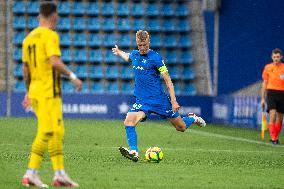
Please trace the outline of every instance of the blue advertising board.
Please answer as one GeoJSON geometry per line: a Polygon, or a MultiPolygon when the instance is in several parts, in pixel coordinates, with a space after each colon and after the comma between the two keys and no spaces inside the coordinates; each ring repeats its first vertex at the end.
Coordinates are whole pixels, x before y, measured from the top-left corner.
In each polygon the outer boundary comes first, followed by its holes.
{"type": "Polygon", "coordinates": [[[7,97],[6,93],[0,93],[0,116],[5,116],[6,114],[6,108],[7,110],[6,106],[7,107],[6,101],[7,103],[7,97]]]}
{"type": "MultiPolygon", "coordinates": [[[[123,119],[131,106],[135,101],[134,96],[130,95],[109,95],[105,94],[101,95],[89,94],[64,94],[62,98],[63,98],[63,107],[62,105],[63,113],[65,118],[76,118],[115,119],[123,119]]],[[[190,112],[195,113],[205,118],[207,122],[211,122],[212,108],[212,97],[196,97],[180,96],[176,98],[181,106],[180,112],[182,115],[186,115],[190,112]]],[[[12,107],[11,112],[12,116],[19,117],[33,116],[33,112],[26,112],[22,107],[21,102],[24,97],[24,93],[12,93],[12,107]]],[[[157,119],[158,117],[154,115],[149,118],[157,119]]]]}

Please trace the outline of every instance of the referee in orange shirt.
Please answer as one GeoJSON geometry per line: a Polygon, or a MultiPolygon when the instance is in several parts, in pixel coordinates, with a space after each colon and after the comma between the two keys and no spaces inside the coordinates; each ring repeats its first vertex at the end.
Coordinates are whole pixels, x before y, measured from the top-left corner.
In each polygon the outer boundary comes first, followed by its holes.
{"type": "Polygon", "coordinates": [[[279,144],[279,140],[278,137],[281,130],[284,111],[284,63],[281,62],[282,56],[282,52],[279,48],[272,50],[272,58],[273,62],[266,65],[264,68],[262,75],[263,81],[261,93],[261,105],[263,109],[266,101],[270,119],[268,127],[269,129],[271,140],[269,141],[273,144],[279,144]]]}

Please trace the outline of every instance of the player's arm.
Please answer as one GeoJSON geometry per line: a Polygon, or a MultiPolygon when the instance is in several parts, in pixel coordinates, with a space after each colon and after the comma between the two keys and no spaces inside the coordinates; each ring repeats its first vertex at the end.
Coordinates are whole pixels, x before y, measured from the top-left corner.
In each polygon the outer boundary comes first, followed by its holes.
{"type": "Polygon", "coordinates": [[[67,68],[62,62],[59,56],[54,56],[54,55],[49,58],[50,62],[52,65],[52,67],[60,73],[64,75],[65,75],[70,78],[71,81],[75,87],[77,91],[80,91],[82,86],[82,81],[79,79],[77,77],[74,73],[67,69],[67,68]]]}
{"type": "Polygon", "coordinates": [[[30,77],[30,73],[29,69],[28,64],[27,62],[23,62],[23,76],[26,88],[27,93],[28,92],[30,84],[31,79],[30,77]]]}
{"type": "Polygon", "coordinates": [[[116,44],[114,48],[112,48],[112,52],[116,55],[119,56],[125,60],[125,61],[130,62],[129,55],[129,53],[127,53],[119,49],[117,45],[116,44]]]}
{"type": "Polygon", "coordinates": [[[267,81],[265,80],[264,79],[262,83],[261,96],[261,106],[263,110],[265,106],[265,101],[267,89],[267,81]]]}
{"type": "Polygon", "coordinates": [[[172,107],[173,111],[176,112],[178,111],[180,107],[178,103],[177,102],[174,90],[174,87],[172,81],[170,77],[167,69],[166,66],[163,66],[159,68],[160,73],[161,73],[166,85],[168,91],[170,96],[172,107]]]}

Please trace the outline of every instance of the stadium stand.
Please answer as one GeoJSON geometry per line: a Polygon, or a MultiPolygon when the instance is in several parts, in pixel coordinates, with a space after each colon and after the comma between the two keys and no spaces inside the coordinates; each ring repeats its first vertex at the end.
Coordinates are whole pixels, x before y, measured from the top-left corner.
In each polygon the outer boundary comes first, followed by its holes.
{"type": "MultiPolygon", "coordinates": [[[[190,13],[188,5],[188,1],[184,0],[170,1],[171,0],[159,1],[149,0],[145,1],[135,0],[136,1],[124,0],[102,1],[79,1],[68,0],[64,1],[59,1],[58,7],[60,18],[57,28],[60,35],[61,52],[62,60],[77,73],[78,77],[84,80],[83,89],[83,93],[92,93],[131,94],[133,91],[133,71],[130,63],[126,62],[111,53],[111,48],[116,44],[125,51],[130,51],[137,48],[135,42],[135,32],[140,29],[145,29],[151,32],[151,48],[158,51],[164,57],[165,61],[169,68],[169,73],[174,81],[178,81],[175,89],[178,95],[196,95],[196,90],[194,83],[195,73],[192,67],[193,59],[190,49],[193,44],[190,36],[191,26],[189,21],[190,13]]],[[[14,90],[19,91],[24,90],[21,72],[21,47],[22,41],[26,34],[38,25],[37,14],[38,13],[39,1],[31,1],[15,0],[12,8],[13,12],[13,24],[14,32],[13,41],[14,47],[13,60],[15,61],[14,74],[16,80],[14,90]]],[[[62,84],[64,92],[70,93],[75,92],[70,83],[64,80],[62,84]]]]}

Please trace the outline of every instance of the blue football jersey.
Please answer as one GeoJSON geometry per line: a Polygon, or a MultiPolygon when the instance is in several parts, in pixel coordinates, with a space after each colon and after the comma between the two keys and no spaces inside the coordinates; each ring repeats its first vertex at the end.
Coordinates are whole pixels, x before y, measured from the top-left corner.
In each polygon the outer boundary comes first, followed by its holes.
{"type": "Polygon", "coordinates": [[[134,50],[129,54],[129,59],[131,60],[134,72],[135,80],[135,87],[134,94],[136,98],[144,102],[145,103],[153,104],[157,103],[158,104],[166,100],[168,100],[168,96],[165,93],[162,87],[162,84],[160,78],[160,73],[158,69],[165,65],[163,60],[161,56],[156,52],[152,50],[148,50],[150,51],[145,55],[140,55],[139,51],[138,50],[134,50]]]}

